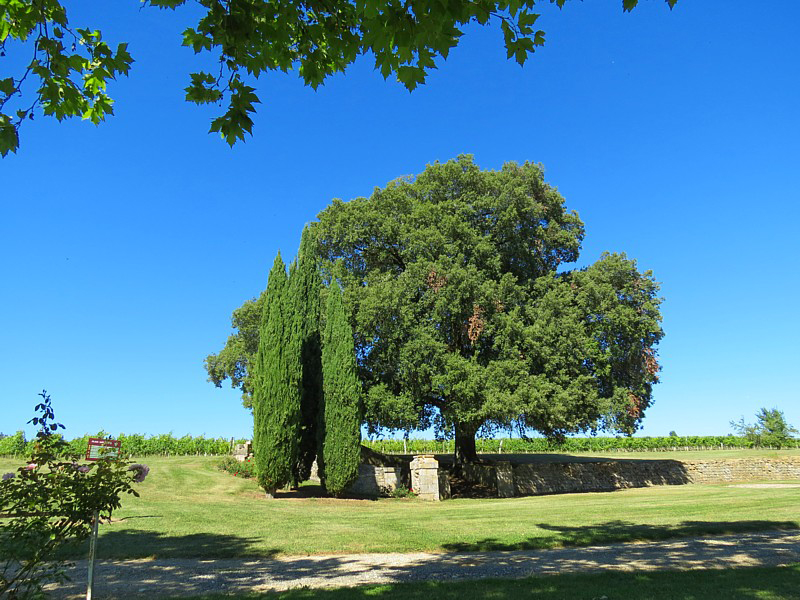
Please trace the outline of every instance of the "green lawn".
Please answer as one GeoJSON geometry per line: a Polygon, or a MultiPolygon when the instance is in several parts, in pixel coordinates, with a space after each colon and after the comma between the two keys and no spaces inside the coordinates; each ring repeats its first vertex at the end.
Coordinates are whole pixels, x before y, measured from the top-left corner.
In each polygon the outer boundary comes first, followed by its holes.
{"type": "MultiPolygon", "coordinates": [[[[770,489],[744,489],[718,485],[663,486],[614,492],[480,500],[463,499],[431,504],[414,499],[340,500],[321,498],[281,497],[272,501],[265,499],[253,481],[235,478],[214,468],[215,459],[202,457],[152,458],[144,460],[152,467],[148,479],[138,487],[142,498],[126,497],[112,524],[102,525],[98,552],[100,558],[175,557],[230,557],[374,552],[455,551],[547,548],[562,545],[583,545],[635,540],[655,540],[686,536],[800,527],[800,488],[770,489]]],[[[11,470],[17,462],[0,458],[0,472],[11,470]]]]}
{"type": "Polygon", "coordinates": [[[789,600],[799,598],[800,564],[787,567],[644,573],[610,573],[583,575],[564,575],[512,580],[489,579],[465,582],[437,582],[407,583],[326,590],[322,589],[305,589],[259,594],[202,596],[202,600],[399,600],[527,600],[789,600]]]}

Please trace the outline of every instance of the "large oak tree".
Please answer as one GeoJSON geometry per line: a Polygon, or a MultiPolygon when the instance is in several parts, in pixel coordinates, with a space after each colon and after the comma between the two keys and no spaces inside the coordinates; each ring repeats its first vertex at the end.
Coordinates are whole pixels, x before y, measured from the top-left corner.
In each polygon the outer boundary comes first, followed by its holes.
{"type": "Polygon", "coordinates": [[[605,430],[632,434],[652,402],[652,386],[658,379],[655,347],[661,338],[658,286],[650,272],[642,272],[623,254],[606,254],[588,268],[568,270],[564,266],[577,260],[585,229],[577,214],[567,210],[559,193],[545,181],[538,165],[506,163],[500,171],[482,171],[468,155],[446,163],[429,165],[418,177],[397,179],[366,198],[332,202],[314,226],[326,275],[341,282],[354,331],[360,374],[366,390],[366,421],[372,428],[425,429],[432,425],[442,434],[455,436],[457,460],[475,460],[475,435],[501,427],[535,430],[556,439],[568,433],[605,430]]]}

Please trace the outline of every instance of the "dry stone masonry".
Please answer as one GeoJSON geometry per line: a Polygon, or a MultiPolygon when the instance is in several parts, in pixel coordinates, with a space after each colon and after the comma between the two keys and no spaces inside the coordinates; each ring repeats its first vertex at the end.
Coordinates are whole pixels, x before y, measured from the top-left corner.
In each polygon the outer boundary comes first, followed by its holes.
{"type": "Polygon", "coordinates": [[[348,488],[348,492],[352,494],[370,496],[375,496],[390,493],[398,487],[399,479],[398,468],[389,466],[376,466],[363,463],[359,465],[359,471],[357,480],[348,488]]]}
{"type": "Polygon", "coordinates": [[[657,485],[677,485],[697,483],[722,483],[739,481],[778,480],[800,480],[800,457],[788,457],[776,459],[765,458],[694,461],[662,460],[611,460],[592,462],[522,463],[499,462],[470,465],[462,469],[464,474],[470,480],[495,491],[498,497],[502,497],[582,492],[610,491],[619,489],[657,485]]]}
{"type": "MultiPolygon", "coordinates": [[[[800,481],[800,456],[715,460],[698,460],[584,459],[580,462],[533,462],[523,455],[501,455],[512,460],[490,460],[460,467],[463,479],[476,483],[496,497],[506,497],[581,492],[611,491],[620,489],[661,485],[703,484],[779,480],[800,481]]],[[[409,455],[383,455],[362,446],[358,478],[347,491],[358,496],[376,496],[389,494],[400,486],[410,487],[420,499],[436,501],[451,497],[450,465],[440,463],[433,454],[409,455]]],[[[241,461],[253,453],[250,442],[236,446],[234,455],[241,461]]],[[[314,462],[311,479],[319,482],[314,462]]]]}
{"type": "Polygon", "coordinates": [[[242,444],[236,444],[234,450],[233,454],[236,459],[240,462],[244,462],[247,458],[251,458],[253,453],[252,448],[252,441],[248,441],[242,444]]]}
{"type": "Polygon", "coordinates": [[[416,455],[410,464],[411,480],[411,488],[418,497],[423,500],[439,501],[450,497],[450,491],[449,478],[444,470],[439,469],[439,464],[433,454],[416,455]]]}

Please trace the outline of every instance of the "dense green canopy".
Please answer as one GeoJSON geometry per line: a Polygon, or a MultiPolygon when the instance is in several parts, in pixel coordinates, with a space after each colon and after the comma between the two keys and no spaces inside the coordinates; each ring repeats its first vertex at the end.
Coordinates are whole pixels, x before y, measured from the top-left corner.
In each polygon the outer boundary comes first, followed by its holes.
{"type": "Polygon", "coordinates": [[[421,429],[434,425],[441,434],[455,434],[459,459],[475,458],[474,436],[497,427],[516,427],[558,437],[570,432],[604,430],[633,433],[652,400],[652,386],[657,380],[656,345],[661,338],[658,286],[649,271],[642,273],[625,255],[607,254],[588,268],[567,271],[563,265],[576,261],[585,229],[577,214],[566,210],[562,196],[544,181],[542,169],[538,165],[506,163],[500,171],[481,171],[467,155],[456,160],[430,165],[418,177],[398,179],[367,197],[345,202],[337,200],[321,213],[315,229],[326,275],[341,281],[354,330],[360,373],[366,389],[366,421],[372,428],[421,429]]]}

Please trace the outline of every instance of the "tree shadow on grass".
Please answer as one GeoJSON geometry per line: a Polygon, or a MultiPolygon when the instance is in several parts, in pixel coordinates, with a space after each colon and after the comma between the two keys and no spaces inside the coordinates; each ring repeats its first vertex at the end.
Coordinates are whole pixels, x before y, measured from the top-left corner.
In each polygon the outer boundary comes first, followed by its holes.
{"type": "MultiPolygon", "coordinates": [[[[146,559],[166,557],[173,558],[243,558],[247,557],[270,558],[279,553],[279,549],[264,549],[258,546],[259,538],[250,538],[231,535],[204,533],[184,535],[172,535],[158,531],[142,530],[120,530],[114,531],[112,526],[102,527],[97,546],[97,559],[146,559]]],[[[80,545],[72,546],[63,557],[71,560],[87,558],[88,553],[88,540],[80,545]]]]}
{"type": "Polygon", "coordinates": [[[333,496],[327,493],[323,485],[307,482],[297,488],[291,489],[277,490],[274,496],[278,499],[305,499],[310,498],[340,500],[358,500],[375,501],[379,499],[379,496],[362,494],[349,493],[345,493],[339,496],[333,496]]]}
{"type": "Polygon", "coordinates": [[[538,528],[557,533],[555,536],[533,537],[512,543],[502,542],[494,538],[487,538],[473,542],[456,542],[442,545],[443,549],[449,552],[478,552],[545,549],[560,546],[573,547],[639,541],[658,541],[707,535],[720,535],[764,531],[789,530],[800,528],[800,521],[779,521],[757,520],[735,521],[687,521],[674,525],[645,525],[617,520],[595,525],[574,527],[541,523],[537,524],[538,528]]]}
{"type": "MultiPolygon", "coordinates": [[[[357,556],[314,556],[279,559],[210,559],[194,561],[182,559],[126,561],[123,565],[104,560],[97,565],[96,596],[106,598],[173,598],[218,593],[216,597],[259,598],[276,596],[251,593],[257,590],[296,588],[351,587],[340,590],[299,589],[279,594],[283,600],[317,599],[326,600],[370,598],[467,600],[489,598],[500,600],[575,598],[590,600],[599,598],[716,599],[769,597],[773,600],[796,598],[797,567],[781,570],[769,565],[800,563],[797,534],[755,534],[677,541],[655,547],[647,544],[621,544],[609,547],[565,548],[524,552],[497,552],[412,555],[401,561],[389,554],[366,564],[357,556]],[[380,587],[355,587],[378,582],[380,587]],[[772,596],[757,596],[765,591],[775,592],[772,596]],[[737,569],[743,566],[763,567],[759,569],[737,569]],[[660,573],[689,569],[697,571],[660,573]]],[[[60,598],[77,598],[86,574],[85,562],[71,573],[75,582],[58,590],[60,598]]]]}
{"type": "MultiPolygon", "coordinates": [[[[800,575],[800,566],[770,568],[752,568],[682,572],[612,573],[550,577],[538,577],[509,580],[488,579],[465,582],[439,582],[403,583],[328,590],[322,589],[299,589],[281,593],[280,600],[364,600],[377,598],[383,600],[470,600],[490,598],[494,600],[561,600],[565,599],[594,600],[599,598],[635,600],[754,600],[760,598],[787,600],[797,598],[796,580],[800,575]]],[[[270,594],[244,594],[235,596],[240,599],[255,600],[278,597],[270,594]]],[[[219,600],[230,596],[213,595],[203,596],[203,600],[219,600]]]]}
{"type": "MultiPolygon", "coordinates": [[[[663,595],[642,591],[642,576],[649,582],[649,590],[659,591],[659,573],[633,574],[624,571],[702,569],[724,569],[800,562],[796,533],[740,533],[723,537],[680,539],[662,545],[634,544],[510,552],[460,552],[410,555],[401,561],[391,555],[380,555],[367,561],[356,555],[275,558],[276,550],[254,553],[252,541],[241,537],[200,534],[169,538],[153,532],[117,532],[100,539],[101,553],[105,538],[128,547],[126,555],[131,556],[131,547],[161,548],[173,555],[200,553],[209,556],[234,553],[237,558],[223,558],[98,561],[96,591],[98,598],[156,598],[219,593],[246,595],[256,590],[308,587],[339,587],[383,582],[382,588],[358,588],[332,592],[290,592],[289,598],[317,598],[324,599],[374,597],[465,600],[491,597],[496,599],[541,598],[658,598],[755,598],[754,590],[770,589],[762,579],[775,583],[769,576],[738,579],[716,571],[704,571],[669,588],[682,593],[699,581],[714,581],[725,594],[663,595]],[[495,591],[487,581],[455,586],[436,582],[498,578],[515,579],[532,575],[560,575],[574,572],[577,583],[567,585],[568,577],[528,579],[523,587],[511,582],[498,582],[495,591]],[[601,571],[596,583],[587,584],[576,575],[601,571]],[[611,596],[605,583],[616,578],[623,582],[611,596]],[[401,586],[400,582],[418,582],[415,586],[401,586]]],[[[675,527],[649,527],[649,536],[688,535],[704,530],[739,531],[744,527],[763,528],[798,527],[796,522],[753,521],[705,523],[687,522],[675,527]]],[[[78,598],[87,576],[85,560],[70,572],[74,582],[58,588],[58,598],[78,598]]],[[[627,534],[641,538],[643,528],[617,520],[600,526],[616,532],[617,538],[627,534]]],[[[545,526],[578,543],[585,540],[580,528],[545,526]]],[[[497,550],[497,545],[488,540],[475,545],[497,550]]],[[[684,575],[665,575],[668,581],[680,580],[684,575]]],[[[777,595],[772,598],[796,597],[777,595]]]]}

